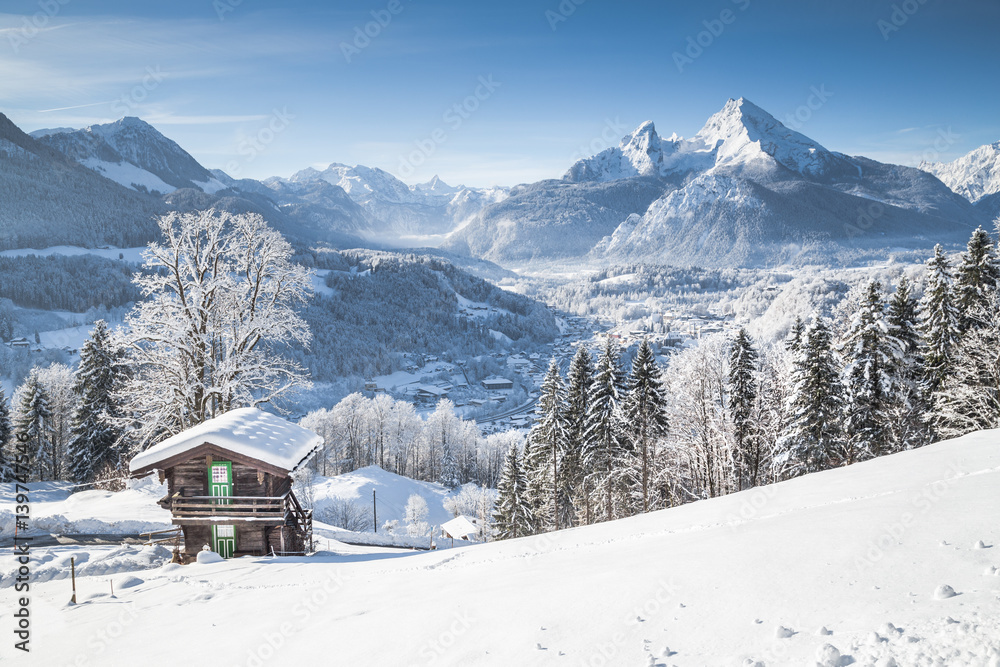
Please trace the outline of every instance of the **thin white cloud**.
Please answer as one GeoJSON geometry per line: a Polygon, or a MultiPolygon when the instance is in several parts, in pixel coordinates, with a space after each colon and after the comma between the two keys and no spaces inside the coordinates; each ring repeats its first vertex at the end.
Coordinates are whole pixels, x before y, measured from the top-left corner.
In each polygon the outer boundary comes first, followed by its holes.
{"type": "Polygon", "coordinates": [[[38,110],[37,113],[46,113],[70,110],[105,105],[110,104],[116,100],[107,101],[92,103],[57,108],[41,110],[38,110]]]}

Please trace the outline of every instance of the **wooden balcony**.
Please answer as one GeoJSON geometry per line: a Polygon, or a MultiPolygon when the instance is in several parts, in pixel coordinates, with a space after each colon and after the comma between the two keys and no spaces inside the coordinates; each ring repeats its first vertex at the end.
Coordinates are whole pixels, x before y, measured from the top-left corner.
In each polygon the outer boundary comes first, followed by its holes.
{"type": "Polygon", "coordinates": [[[279,497],[241,496],[218,497],[214,496],[192,496],[184,497],[176,494],[170,500],[170,507],[175,525],[186,524],[226,524],[253,523],[263,526],[301,526],[308,523],[311,529],[311,511],[303,510],[292,493],[279,497]]]}

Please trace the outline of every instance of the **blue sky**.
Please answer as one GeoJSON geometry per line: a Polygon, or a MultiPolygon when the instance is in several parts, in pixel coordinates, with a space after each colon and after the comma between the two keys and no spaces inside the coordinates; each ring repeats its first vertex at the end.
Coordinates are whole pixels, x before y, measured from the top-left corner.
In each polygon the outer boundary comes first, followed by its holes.
{"type": "Polygon", "coordinates": [[[610,145],[645,120],[653,120],[660,134],[692,135],[731,97],[746,97],[782,120],[798,112],[797,129],[832,149],[910,165],[925,157],[949,160],[1000,138],[1000,53],[995,36],[1000,25],[1000,3],[991,0],[823,1],[714,0],[709,2],[562,0],[484,3],[407,0],[266,3],[260,0],[174,0],[168,4],[88,0],[6,1],[0,9],[0,110],[25,130],[106,122],[127,114],[146,119],[208,166],[250,177],[287,176],[301,168],[339,162],[381,167],[413,184],[439,174],[446,182],[482,186],[560,177],[575,159],[610,145]],[[828,98],[819,104],[811,90],[822,89],[828,98]],[[355,39],[366,28],[375,37],[355,39]]]}

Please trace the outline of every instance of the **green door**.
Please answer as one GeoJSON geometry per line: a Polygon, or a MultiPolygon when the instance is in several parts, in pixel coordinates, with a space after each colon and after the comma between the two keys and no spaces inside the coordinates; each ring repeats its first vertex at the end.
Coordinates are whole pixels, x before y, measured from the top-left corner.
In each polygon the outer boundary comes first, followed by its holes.
{"type": "MultiPolygon", "coordinates": [[[[232,463],[225,461],[214,461],[208,466],[209,496],[221,499],[211,501],[217,505],[227,505],[231,501],[222,499],[231,497],[233,493],[232,472],[232,463]]],[[[212,549],[221,556],[225,558],[231,558],[235,551],[235,530],[233,525],[218,525],[212,524],[211,530],[212,549]]]]}

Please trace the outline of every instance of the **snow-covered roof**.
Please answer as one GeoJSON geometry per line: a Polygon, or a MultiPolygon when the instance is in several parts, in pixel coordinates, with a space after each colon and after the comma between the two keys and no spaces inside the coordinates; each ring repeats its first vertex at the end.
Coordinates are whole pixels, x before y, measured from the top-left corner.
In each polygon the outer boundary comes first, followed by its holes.
{"type": "Polygon", "coordinates": [[[464,515],[461,515],[441,525],[442,530],[454,538],[473,537],[477,535],[478,529],[470,519],[464,515]]]}
{"type": "Polygon", "coordinates": [[[177,434],[135,456],[130,463],[130,471],[135,471],[152,468],[159,463],[207,443],[285,470],[291,471],[317,447],[322,443],[322,438],[313,432],[279,417],[253,408],[240,408],[228,412],[177,434]]]}

